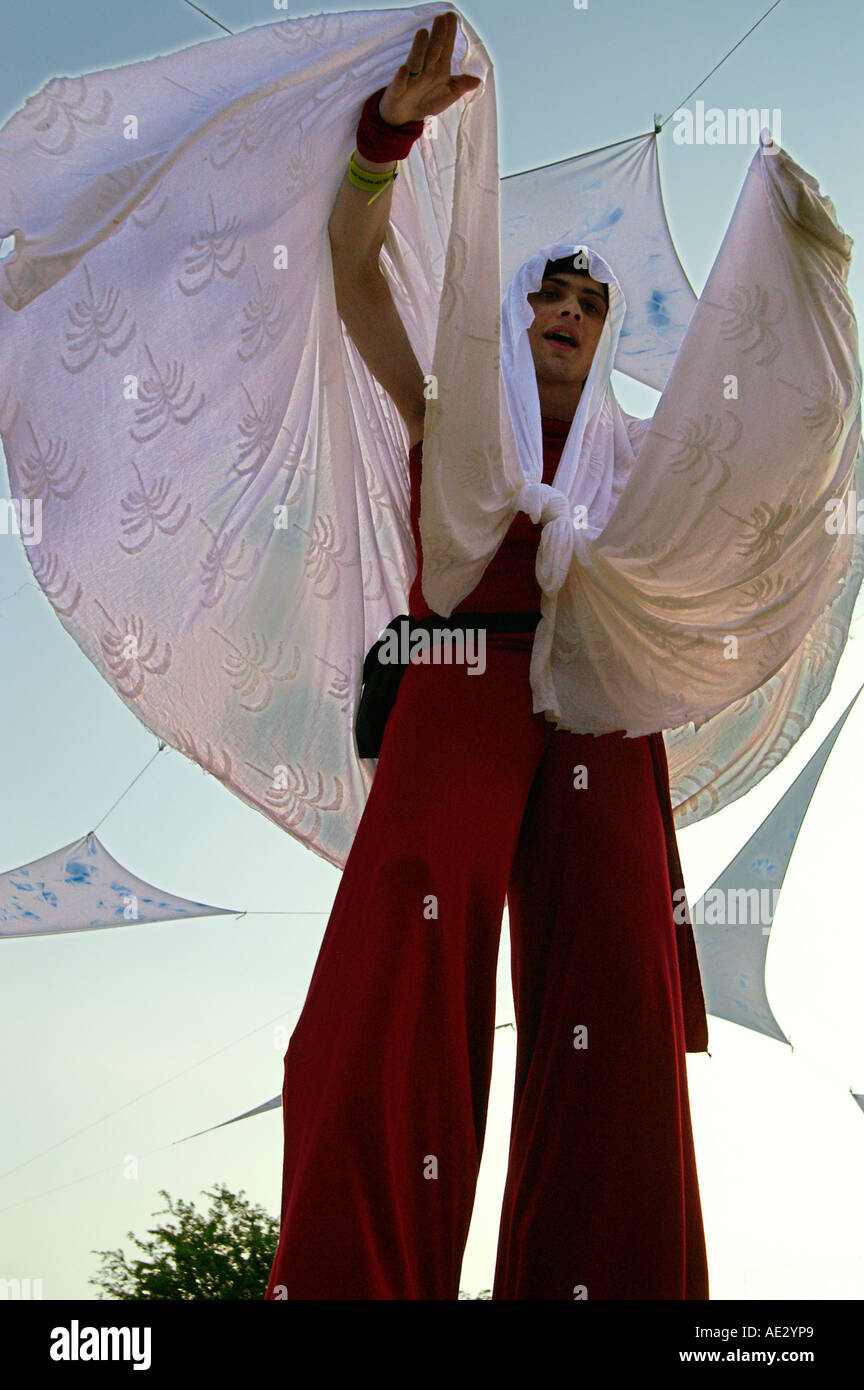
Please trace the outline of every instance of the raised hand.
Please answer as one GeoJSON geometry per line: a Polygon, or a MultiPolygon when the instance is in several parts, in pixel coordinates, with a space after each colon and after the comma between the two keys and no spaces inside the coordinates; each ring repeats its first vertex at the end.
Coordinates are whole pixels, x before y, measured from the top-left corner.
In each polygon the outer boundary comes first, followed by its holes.
{"type": "Polygon", "coordinates": [[[431,34],[423,27],[416,32],[407,62],[400,67],[379,101],[379,114],[384,121],[396,126],[440,113],[481,83],[480,77],[459,74],[451,75],[450,68],[458,21],[454,11],[434,18],[431,34]]]}

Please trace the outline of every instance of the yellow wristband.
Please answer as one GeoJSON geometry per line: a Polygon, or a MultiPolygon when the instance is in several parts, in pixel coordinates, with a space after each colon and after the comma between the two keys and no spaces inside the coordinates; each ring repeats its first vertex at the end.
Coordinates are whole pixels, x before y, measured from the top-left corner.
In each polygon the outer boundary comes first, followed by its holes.
{"type": "Polygon", "coordinates": [[[362,169],[355,161],[352,153],[348,167],[348,176],[350,181],[361,190],[366,191],[377,189],[373,197],[368,200],[367,207],[395,180],[398,172],[396,168],[388,171],[371,171],[362,169]]]}
{"type": "Polygon", "coordinates": [[[357,163],[353,151],[349,161],[349,170],[352,170],[361,179],[371,183],[380,183],[389,181],[396,174],[396,169],[380,171],[374,171],[365,169],[357,163]]]}

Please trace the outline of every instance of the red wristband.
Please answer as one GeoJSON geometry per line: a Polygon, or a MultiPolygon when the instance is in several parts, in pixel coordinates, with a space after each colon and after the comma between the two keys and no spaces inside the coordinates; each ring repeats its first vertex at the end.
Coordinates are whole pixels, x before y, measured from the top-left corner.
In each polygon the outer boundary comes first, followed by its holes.
{"type": "Polygon", "coordinates": [[[416,139],[423,133],[424,120],[410,121],[396,127],[384,121],[378,110],[380,99],[386,89],[382,87],[368,98],[363,108],[357,129],[356,140],[357,151],[370,162],[383,163],[406,158],[416,139]]]}

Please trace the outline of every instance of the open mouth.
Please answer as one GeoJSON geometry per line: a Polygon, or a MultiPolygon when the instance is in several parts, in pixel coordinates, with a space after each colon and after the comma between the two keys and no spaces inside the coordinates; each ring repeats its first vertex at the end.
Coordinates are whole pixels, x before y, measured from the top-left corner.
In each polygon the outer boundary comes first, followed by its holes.
{"type": "Polygon", "coordinates": [[[545,339],[561,345],[562,347],[574,350],[578,347],[578,340],[572,335],[565,331],[555,330],[544,335],[545,339]]]}

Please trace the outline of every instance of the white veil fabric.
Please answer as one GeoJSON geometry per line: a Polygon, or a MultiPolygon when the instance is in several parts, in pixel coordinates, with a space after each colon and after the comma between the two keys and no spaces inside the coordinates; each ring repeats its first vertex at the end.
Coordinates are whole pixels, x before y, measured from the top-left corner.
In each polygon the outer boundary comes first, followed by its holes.
{"type": "Polygon", "coordinates": [[[510,417],[526,482],[520,490],[516,505],[543,525],[536,563],[543,621],[538,627],[532,653],[532,681],[535,713],[548,708],[537,695],[547,687],[556,597],[572,566],[577,529],[585,539],[598,537],[608,521],[637,462],[630,431],[639,439],[641,422],[621,411],[610,382],[626,310],[625,296],[608,263],[588,246],[554,243],[524,263],[511,279],[502,308],[502,368],[510,417]],[[600,336],[563,449],[552,485],[543,484],[542,438],[538,384],[527,332],[535,314],[526,296],[539,288],[547,261],[556,261],[572,255],[574,266],[584,268],[594,280],[608,284],[609,304],[600,336]]]}
{"type": "MultiPolygon", "coordinates": [[[[636,461],[625,424],[626,417],[616,402],[611,385],[611,375],[626,309],[625,297],[607,262],[588,247],[558,244],[547,246],[520,268],[509,283],[502,309],[502,367],[512,424],[524,473],[529,480],[519,500],[535,521],[557,494],[572,507],[583,506],[582,528],[587,536],[596,537],[605,524],[636,461]],[[561,456],[552,488],[544,491],[540,405],[536,374],[527,333],[534,316],[527,295],[539,289],[546,263],[569,255],[585,267],[591,277],[608,285],[609,305],[600,337],[561,456]]],[[[572,529],[544,525],[538,562],[541,573],[551,558],[542,552],[553,547],[552,537],[560,530],[563,548],[570,551],[552,570],[543,588],[559,588],[570,564],[572,529]]]]}
{"type": "MultiPolygon", "coordinates": [[[[416,30],[450,5],[291,18],[125,67],[51,81],[0,130],[0,236],[15,236],[14,253],[0,263],[0,425],[13,499],[42,506],[40,534],[23,537],[33,573],[67,631],[140,721],[317,854],[344,865],[376,768],[358,757],[353,729],[364,654],[406,600],[417,566],[410,526],[407,433],[390,399],[371,377],[336,313],[327,225],[365,100],[406,60],[416,30]]],[[[845,285],[851,245],[814,181],[782,151],[755,153],[738,205],[652,421],[640,423],[619,410],[608,382],[625,307],[610,267],[592,250],[593,275],[610,283],[610,315],[551,490],[540,484],[537,382],[526,372],[523,291],[538,284],[546,251],[519,267],[502,306],[496,115],[492,65],[479,37],[461,15],[453,63],[482,84],[437,118],[400,166],[381,263],[428,387],[420,518],[426,601],[445,617],[477,584],[520,506],[547,521],[538,553],[544,607],[530,666],[535,710],[578,732],[665,730],[677,824],[697,820],[746,792],[789,750],[829,691],[862,574],[862,537],[825,530],[826,502],[863,489],[856,327],[845,285]],[[587,505],[587,528],[572,524],[578,504],[587,505]],[[722,654],[728,636],[737,638],[737,657],[722,654]]]]}

